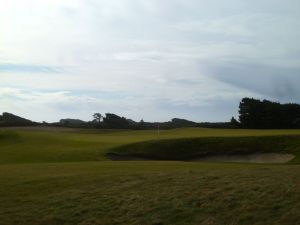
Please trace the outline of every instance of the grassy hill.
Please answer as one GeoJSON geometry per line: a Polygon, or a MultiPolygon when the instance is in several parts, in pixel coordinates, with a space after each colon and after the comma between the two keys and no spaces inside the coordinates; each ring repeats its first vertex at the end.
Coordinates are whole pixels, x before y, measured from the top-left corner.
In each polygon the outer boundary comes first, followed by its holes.
{"type": "Polygon", "coordinates": [[[300,162],[300,136],[260,136],[258,137],[213,137],[191,138],[168,139],[147,141],[130,144],[110,149],[107,156],[123,158],[121,157],[139,157],[143,159],[164,160],[189,160],[198,159],[202,157],[222,155],[242,155],[240,156],[257,153],[288,153],[293,154],[296,156],[292,162],[296,163],[300,162]]]}
{"type": "Polygon", "coordinates": [[[197,145],[212,140],[220,140],[219,146],[230,146],[238,140],[258,140],[265,146],[271,144],[272,150],[281,151],[281,147],[298,155],[298,140],[295,136],[300,135],[300,130],[234,130],[189,128],[161,131],[159,138],[156,131],[82,130],[78,129],[12,128],[0,131],[0,224],[25,225],[53,225],[126,224],[164,225],[201,224],[213,225],[226,224],[250,225],[275,224],[295,225],[300,219],[300,175],[300,166],[296,160],[293,164],[279,164],[208,163],[169,161],[111,161],[105,156],[109,151],[143,143],[170,143],[178,148],[178,140],[196,140],[197,145]]]}
{"type": "Polygon", "coordinates": [[[95,130],[75,129],[53,128],[40,128],[28,128],[6,129],[0,130],[0,164],[6,163],[26,163],[61,162],[74,162],[107,160],[106,154],[110,149],[123,146],[129,144],[153,140],[155,144],[159,140],[169,139],[188,138],[211,137],[250,137],[269,136],[292,135],[300,135],[300,130],[247,130],[225,129],[214,129],[186,128],[161,131],[159,137],[156,131],[150,130],[145,131],[117,130],[95,130]]]}

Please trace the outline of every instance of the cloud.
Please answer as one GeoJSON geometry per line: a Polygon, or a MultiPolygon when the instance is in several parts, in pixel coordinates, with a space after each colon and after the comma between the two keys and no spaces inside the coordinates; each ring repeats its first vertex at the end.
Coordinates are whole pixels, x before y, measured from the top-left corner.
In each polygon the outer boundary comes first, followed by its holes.
{"type": "Polygon", "coordinates": [[[11,64],[7,63],[3,64],[4,63],[0,64],[0,73],[41,73],[62,73],[63,71],[63,69],[59,67],[55,67],[38,65],[34,65],[18,64],[11,64]]]}
{"type": "Polygon", "coordinates": [[[217,0],[164,0],[110,0],[29,0],[25,1],[11,0],[1,3],[0,14],[1,35],[0,42],[0,89],[6,89],[6,94],[2,94],[0,99],[2,110],[16,112],[20,111],[33,118],[41,118],[40,113],[50,120],[55,120],[62,116],[86,118],[93,111],[111,111],[136,119],[159,120],[182,116],[197,120],[224,120],[236,113],[238,100],[245,96],[262,97],[288,101],[300,101],[299,92],[297,86],[300,82],[298,78],[300,57],[299,0],[290,0],[288,4],[280,0],[252,1],[230,0],[224,2],[217,0]]]}
{"type": "Polygon", "coordinates": [[[300,82],[300,67],[295,67],[289,68],[277,66],[271,66],[258,63],[240,63],[232,64],[234,63],[227,65],[219,65],[212,68],[212,73],[214,78],[218,80],[240,88],[248,90],[258,95],[266,98],[270,98],[278,100],[291,101],[300,101],[300,92],[298,87],[300,82]]]}

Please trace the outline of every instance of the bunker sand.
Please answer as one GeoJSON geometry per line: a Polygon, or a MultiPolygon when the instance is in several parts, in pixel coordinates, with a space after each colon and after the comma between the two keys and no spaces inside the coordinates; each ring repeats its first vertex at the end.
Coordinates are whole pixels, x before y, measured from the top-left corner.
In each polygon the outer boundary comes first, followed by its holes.
{"type": "Polygon", "coordinates": [[[286,163],[295,158],[295,156],[291,154],[273,153],[253,153],[255,154],[237,155],[221,155],[202,157],[191,161],[216,162],[234,162],[255,163],[286,163]]]}
{"type": "MultiPolygon", "coordinates": [[[[186,161],[197,162],[231,162],[252,163],[286,163],[290,161],[295,158],[295,156],[291,154],[277,153],[253,153],[255,154],[251,154],[229,155],[223,155],[207,156],[189,160],[186,161]]],[[[145,157],[116,155],[110,154],[108,159],[115,161],[147,161],[152,159],[150,159],[145,157]]]]}

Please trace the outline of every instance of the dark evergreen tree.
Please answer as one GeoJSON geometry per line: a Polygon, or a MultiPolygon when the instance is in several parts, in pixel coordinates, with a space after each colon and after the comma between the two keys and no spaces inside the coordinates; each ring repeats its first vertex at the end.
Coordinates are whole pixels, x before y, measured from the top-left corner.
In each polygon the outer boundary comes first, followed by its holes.
{"type": "Polygon", "coordinates": [[[104,127],[109,128],[130,128],[130,124],[129,123],[125,117],[121,117],[115,114],[111,113],[107,113],[106,113],[104,118],[103,116],[103,123],[104,127]]]}
{"type": "Polygon", "coordinates": [[[267,128],[271,129],[280,128],[300,128],[300,105],[296,104],[282,104],[275,102],[273,102],[266,100],[261,101],[256,99],[250,98],[243,98],[240,103],[239,108],[239,118],[241,126],[245,128],[261,128],[265,129],[267,128]]]}

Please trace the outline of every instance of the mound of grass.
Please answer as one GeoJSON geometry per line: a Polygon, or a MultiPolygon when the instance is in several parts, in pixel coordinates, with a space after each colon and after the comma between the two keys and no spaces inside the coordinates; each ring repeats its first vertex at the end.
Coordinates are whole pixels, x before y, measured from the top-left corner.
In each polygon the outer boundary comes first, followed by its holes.
{"type": "MultiPolygon", "coordinates": [[[[151,130],[144,131],[120,130],[107,130],[73,129],[69,129],[42,127],[31,127],[29,128],[24,127],[20,128],[9,128],[0,130],[2,137],[0,140],[0,164],[31,163],[79,162],[94,161],[102,161],[107,160],[106,153],[111,149],[130,144],[153,140],[157,140],[157,131],[151,130]]],[[[183,129],[161,130],[159,140],[184,138],[185,139],[195,138],[230,137],[278,136],[300,135],[300,130],[254,130],[232,129],[215,129],[193,128],[181,128],[183,129]]]]}
{"type": "Polygon", "coordinates": [[[136,143],[126,145],[111,149],[107,153],[109,157],[117,156],[122,157],[138,157],[159,160],[186,160],[208,156],[223,155],[238,155],[257,153],[289,153],[297,155],[300,144],[300,138],[296,136],[269,136],[265,137],[230,137],[186,138],[163,140],[155,140],[136,143]]]}

